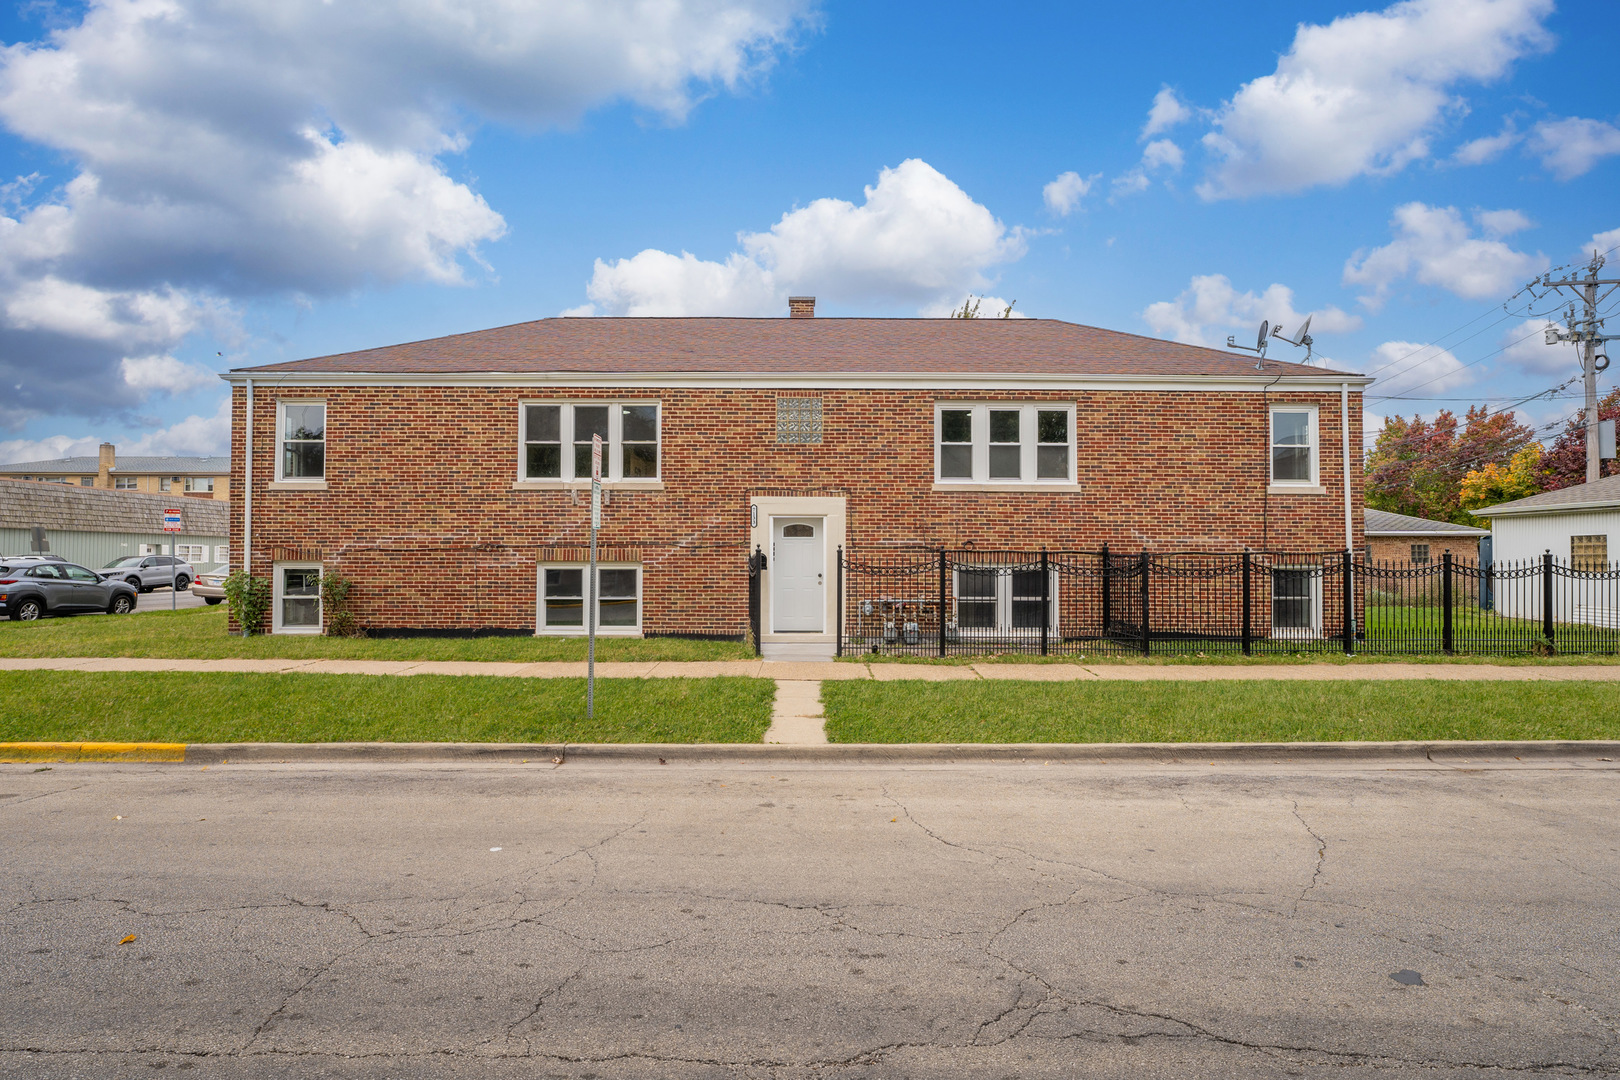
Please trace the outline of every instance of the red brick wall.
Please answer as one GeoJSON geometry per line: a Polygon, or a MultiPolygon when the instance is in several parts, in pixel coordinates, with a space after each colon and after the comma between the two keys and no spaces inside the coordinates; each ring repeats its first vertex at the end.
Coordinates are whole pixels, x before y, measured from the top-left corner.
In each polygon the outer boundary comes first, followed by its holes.
{"type": "MultiPolygon", "coordinates": [[[[822,390],[825,435],[819,446],[775,443],[775,390],[639,389],[619,396],[662,402],[661,492],[612,490],[600,543],[641,549],[644,569],[643,629],[650,633],[738,634],[746,624],[746,558],[750,494],[841,494],[847,498],[849,544],[863,548],[904,545],[1093,549],[1106,542],[1121,550],[1338,550],[1344,546],[1339,393],[1122,392],[963,394],[902,390],[822,390]],[[1077,406],[1078,492],[933,492],[934,404],[955,400],[1074,402],[1077,406]],[[1268,495],[1268,404],[1306,403],[1318,406],[1322,495],[1268,495]]],[[[269,576],[273,545],[319,548],[326,565],[355,579],[354,607],[362,626],[533,629],[537,551],[542,546],[588,544],[588,496],[564,491],[515,491],[518,402],[540,398],[612,399],[605,391],[467,388],[258,388],[254,391],[253,572],[269,576]],[[280,398],[327,400],[327,491],[273,491],[276,401],[280,398]]],[[[1357,547],[1361,544],[1361,398],[1352,393],[1350,438],[1357,547]]],[[[233,411],[233,486],[244,484],[245,390],[235,389],[233,411]]],[[[231,549],[241,551],[241,500],[233,503],[231,549]]]]}

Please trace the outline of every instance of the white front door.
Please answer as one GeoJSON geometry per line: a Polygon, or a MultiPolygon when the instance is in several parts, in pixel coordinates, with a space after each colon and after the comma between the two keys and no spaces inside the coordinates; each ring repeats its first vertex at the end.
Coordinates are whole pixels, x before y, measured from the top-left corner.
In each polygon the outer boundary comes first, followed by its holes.
{"type": "Polygon", "coordinates": [[[824,628],[825,593],[825,518],[774,518],[772,523],[773,549],[768,569],[772,583],[771,602],[773,631],[778,632],[822,632],[824,628]]]}

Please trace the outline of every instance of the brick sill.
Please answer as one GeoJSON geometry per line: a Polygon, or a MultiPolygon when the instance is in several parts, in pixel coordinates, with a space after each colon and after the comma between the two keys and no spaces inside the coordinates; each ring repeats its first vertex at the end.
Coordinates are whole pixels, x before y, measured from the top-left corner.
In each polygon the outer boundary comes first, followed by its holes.
{"type": "Polygon", "coordinates": [[[277,481],[267,484],[267,491],[327,491],[328,485],[325,480],[319,481],[277,481]]]}
{"type": "Polygon", "coordinates": [[[1032,493],[1079,494],[1081,490],[1080,484],[1015,484],[993,483],[936,483],[931,487],[934,493],[956,492],[993,493],[1032,493]]]}
{"type": "Polygon", "coordinates": [[[1282,484],[1270,484],[1267,489],[1267,495],[1325,495],[1329,492],[1324,486],[1316,485],[1282,484]]]}
{"type": "MultiPolygon", "coordinates": [[[[516,481],[510,486],[513,491],[579,491],[588,492],[590,488],[590,480],[560,481],[516,481]]],[[[607,491],[664,491],[666,485],[660,480],[620,480],[620,481],[602,481],[603,489],[607,491]]]]}

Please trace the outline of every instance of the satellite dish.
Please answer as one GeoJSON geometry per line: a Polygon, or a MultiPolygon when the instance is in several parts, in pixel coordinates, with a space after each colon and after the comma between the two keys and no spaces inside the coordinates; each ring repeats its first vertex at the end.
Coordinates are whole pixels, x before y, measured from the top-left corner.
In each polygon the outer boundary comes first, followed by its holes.
{"type": "Polygon", "coordinates": [[[1268,321],[1263,320],[1260,327],[1257,340],[1256,351],[1263,352],[1265,348],[1270,325],[1268,321]]]}
{"type": "Polygon", "coordinates": [[[1294,342],[1297,345],[1304,341],[1308,333],[1313,316],[1308,316],[1295,337],[1294,342]]]}

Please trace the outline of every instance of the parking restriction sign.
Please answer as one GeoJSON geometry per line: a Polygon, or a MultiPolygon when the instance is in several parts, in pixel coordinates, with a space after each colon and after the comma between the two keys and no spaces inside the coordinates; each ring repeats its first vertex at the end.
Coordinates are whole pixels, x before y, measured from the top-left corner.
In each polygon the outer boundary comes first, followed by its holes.
{"type": "Polygon", "coordinates": [[[163,511],[164,517],[163,531],[177,533],[182,531],[182,510],[178,508],[167,508],[163,511]]]}

